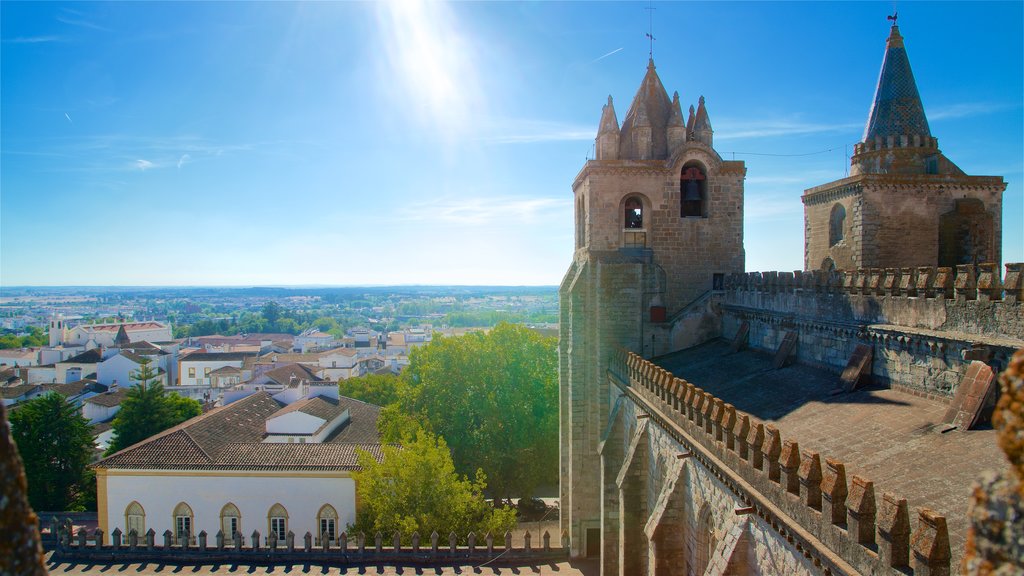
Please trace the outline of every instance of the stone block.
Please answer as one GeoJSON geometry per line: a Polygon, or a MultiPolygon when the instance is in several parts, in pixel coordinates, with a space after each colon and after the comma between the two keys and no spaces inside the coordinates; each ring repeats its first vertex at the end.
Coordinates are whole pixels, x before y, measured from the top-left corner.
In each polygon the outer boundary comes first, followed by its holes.
{"type": "Polygon", "coordinates": [[[909,566],[909,551],[910,525],[906,499],[899,498],[889,493],[884,493],[881,508],[878,515],[878,532],[881,540],[879,552],[884,564],[888,566],[897,568],[909,566]]]}
{"type": "Polygon", "coordinates": [[[951,555],[946,519],[930,509],[922,508],[919,512],[918,526],[911,537],[911,546],[914,558],[914,576],[949,576],[951,555]]]}
{"type": "Polygon", "coordinates": [[[855,475],[852,479],[850,492],[847,503],[849,534],[857,542],[861,544],[875,544],[875,532],[876,508],[873,482],[855,475]]]}
{"type": "Polygon", "coordinates": [[[833,525],[846,525],[847,516],[846,503],[848,492],[844,463],[834,459],[828,458],[824,469],[821,487],[823,500],[822,504],[823,514],[833,525]]]}

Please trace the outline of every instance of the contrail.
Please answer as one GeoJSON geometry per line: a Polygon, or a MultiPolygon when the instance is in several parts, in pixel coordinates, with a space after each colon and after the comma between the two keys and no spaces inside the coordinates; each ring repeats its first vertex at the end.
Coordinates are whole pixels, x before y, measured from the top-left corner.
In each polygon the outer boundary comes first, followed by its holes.
{"type": "Polygon", "coordinates": [[[74,123],[73,122],[69,115],[65,112],[64,114],[68,121],[72,123],[74,123]]]}
{"type": "Polygon", "coordinates": [[[594,63],[610,56],[624,49],[625,48],[621,47],[619,48],[614,50],[592,61],[591,63],[594,63]]]}

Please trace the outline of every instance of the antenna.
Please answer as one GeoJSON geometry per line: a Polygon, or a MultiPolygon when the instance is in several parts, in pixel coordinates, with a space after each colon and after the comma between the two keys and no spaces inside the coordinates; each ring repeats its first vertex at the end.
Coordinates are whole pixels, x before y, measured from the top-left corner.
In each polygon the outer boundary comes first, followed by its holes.
{"type": "Polygon", "coordinates": [[[655,9],[653,6],[653,0],[649,0],[649,6],[644,8],[649,14],[649,32],[644,35],[649,39],[650,46],[649,49],[649,58],[653,61],[653,43],[656,39],[653,35],[653,12],[655,9]]]}

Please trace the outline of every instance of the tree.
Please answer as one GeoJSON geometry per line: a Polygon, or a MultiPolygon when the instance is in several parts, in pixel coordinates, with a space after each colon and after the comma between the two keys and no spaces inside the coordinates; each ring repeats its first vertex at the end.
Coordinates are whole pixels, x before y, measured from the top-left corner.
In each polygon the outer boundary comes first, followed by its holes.
{"type": "Polygon", "coordinates": [[[195,400],[182,397],[175,393],[167,394],[163,387],[156,378],[156,374],[150,365],[150,361],[146,359],[137,371],[131,374],[132,379],[137,382],[127,393],[121,403],[121,407],[113,421],[114,436],[106,454],[111,454],[136,443],[188,419],[201,414],[201,405],[195,400]]]}
{"type": "Polygon", "coordinates": [[[11,428],[28,477],[30,503],[35,510],[60,511],[85,508],[89,490],[86,466],[90,461],[94,447],[94,440],[89,422],[60,394],[49,393],[26,402],[10,414],[11,428]]]}
{"type": "MultiPolygon", "coordinates": [[[[429,345],[415,349],[410,356],[410,365],[403,376],[407,384],[400,396],[398,413],[418,419],[422,427],[448,440],[457,471],[468,475],[478,467],[483,469],[491,480],[491,494],[502,498],[531,496],[538,485],[557,482],[558,468],[558,407],[556,338],[542,336],[524,326],[501,323],[488,333],[477,332],[457,337],[435,337],[429,345]]],[[[408,434],[409,426],[386,411],[379,426],[387,441],[402,441],[391,434],[395,431],[408,434]]]]}
{"type": "Polygon", "coordinates": [[[403,382],[399,376],[388,374],[368,374],[360,377],[339,380],[339,391],[341,395],[360,400],[380,406],[386,406],[398,401],[403,382]]]}
{"type": "Polygon", "coordinates": [[[281,316],[281,306],[272,300],[266,302],[261,309],[261,313],[264,319],[266,320],[268,327],[274,327],[281,316]]]}
{"type": "Polygon", "coordinates": [[[473,480],[457,474],[445,440],[422,430],[402,448],[392,445],[383,446],[383,459],[380,463],[368,452],[360,451],[358,459],[361,470],[353,473],[357,488],[358,500],[361,504],[355,524],[349,527],[349,533],[361,532],[368,534],[401,532],[407,541],[415,531],[424,537],[435,531],[446,534],[453,530],[463,541],[471,530],[481,536],[489,532],[498,536],[515,526],[515,512],[507,507],[493,508],[484,498],[483,491],[486,485],[486,476],[478,469],[473,480]]]}

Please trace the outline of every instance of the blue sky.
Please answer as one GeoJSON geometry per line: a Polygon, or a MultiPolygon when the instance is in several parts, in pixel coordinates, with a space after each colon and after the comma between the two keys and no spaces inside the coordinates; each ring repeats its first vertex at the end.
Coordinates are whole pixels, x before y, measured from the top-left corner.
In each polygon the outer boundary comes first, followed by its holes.
{"type": "MultiPolygon", "coordinates": [[[[571,182],[591,152],[602,105],[611,94],[621,120],[646,70],[648,3],[590,2],[384,3],[1,3],[0,8],[0,285],[558,284],[572,253],[571,182]]],[[[893,3],[653,3],[654,59],[668,92],[678,90],[685,106],[705,95],[719,153],[747,161],[745,237],[748,270],[799,270],[803,256],[802,191],[846,175],[846,155],[862,135],[883,55],[893,3]]],[[[1004,196],[1003,262],[1024,262],[1024,38],[1022,2],[991,3],[899,3],[899,22],[932,130],[945,154],[969,174],[1002,175],[1009,184],[1004,196]]]]}

